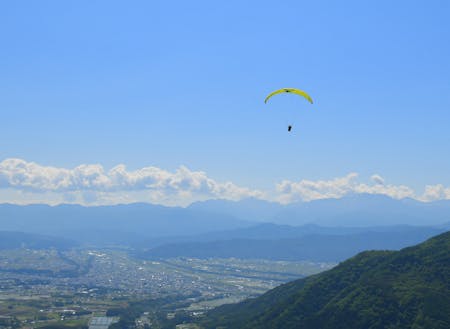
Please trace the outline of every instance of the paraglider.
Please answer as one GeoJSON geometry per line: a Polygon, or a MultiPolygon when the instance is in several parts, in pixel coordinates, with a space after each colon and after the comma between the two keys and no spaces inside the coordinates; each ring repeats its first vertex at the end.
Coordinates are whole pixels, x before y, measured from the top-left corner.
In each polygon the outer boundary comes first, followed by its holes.
{"type": "Polygon", "coordinates": [[[312,98],[304,91],[294,88],[282,88],[271,93],[266,97],[264,102],[267,103],[267,101],[273,96],[282,93],[291,93],[296,94],[300,96],[302,96],[312,104],[313,102],[312,98]]]}
{"type": "MultiPolygon", "coordinates": [[[[283,89],[279,89],[272,92],[265,98],[264,102],[267,103],[267,102],[272,96],[283,93],[291,93],[304,97],[309,103],[313,104],[313,101],[309,94],[304,91],[294,88],[281,88],[283,89]]],[[[289,125],[288,127],[288,131],[289,133],[292,129],[292,125],[289,125]]]]}

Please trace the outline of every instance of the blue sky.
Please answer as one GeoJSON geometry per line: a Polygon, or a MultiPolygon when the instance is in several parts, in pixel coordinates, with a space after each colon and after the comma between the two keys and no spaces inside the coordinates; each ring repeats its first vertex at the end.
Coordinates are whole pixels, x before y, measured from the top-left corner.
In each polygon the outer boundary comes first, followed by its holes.
{"type": "MultiPolygon", "coordinates": [[[[16,1],[0,3],[0,161],[15,159],[38,164],[44,171],[50,168],[71,169],[84,164],[99,164],[106,172],[121,163],[131,172],[151,166],[173,174],[183,166],[191,172],[203,172],[215,182],[230,182],[244,188],[266,191],[286,180],[290,182],[331,180],[355,173],[365,182],[375,173],[394,186],[406,185],[420,194],[427,185],[442,184],[450,199],[450,78],[450,3],[446,1],[285,1],[281,3],[262,1],[171,1],[16,1]],[[281,95],[265,105],[263,101],[267,93],[281,87],[296,87],[308,91],[316,102],[312,105],[291,95],[281,95]],[[293,124],[295,130],[288,134],[287,124],[293,124]]],[[[15,183],[5,164],[0,179],[0,200],[12,201],[4,196],[27,190],[29,184],[15,183]]],[[[62,191],[35,187],[33,193],[62,193],[62,191]]]]}

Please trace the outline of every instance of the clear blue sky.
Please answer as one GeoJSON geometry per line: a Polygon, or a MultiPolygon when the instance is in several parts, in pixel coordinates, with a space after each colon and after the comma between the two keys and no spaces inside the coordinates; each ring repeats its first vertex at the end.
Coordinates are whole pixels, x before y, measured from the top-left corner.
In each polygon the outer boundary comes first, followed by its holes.
{"type": "Polygon", "coordinates": [[[43,1],[5,1],[0,4],[0,159],[18,158],[48,166],[71,168],[81,164],[99,163],[108,168],[124,162],[131,170],[153,165],[171,171],[182,165],[205,172],[212,178],[254,188],[267,188],[282,180],[327,179],[357,172],[364,176],[380,174],[394,184],[404,184],[421,190],[427,184],[450,185],[450,3],[446,1],[161,1],[43,1]],[[308,91],[316,102],[312,105],[291,95],[281,95],[264,105],[265,94],[280,87],[296,87],[308,91]],[[292,122],[294,129],[290,135],[285,128],[292,122]]]}

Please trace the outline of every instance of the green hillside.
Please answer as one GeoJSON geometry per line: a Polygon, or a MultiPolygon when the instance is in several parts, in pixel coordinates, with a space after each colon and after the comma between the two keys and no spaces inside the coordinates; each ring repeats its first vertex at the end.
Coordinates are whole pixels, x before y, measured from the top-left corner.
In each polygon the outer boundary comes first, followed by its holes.
{"type": "Polygon", "coordinates": [[[363,329],[410,328],[416,329],[423,328],[445,329],[450,328],[450,232],[446,232],[416,246],[403,249],[399,251],[369,251],[361,253],[329,271],[283,285],[270,291],[258,298],[248,300],[238,304],[226,305],[211,311],[199,324],[204,328],[253,328],[340,329],[359,328],[363,329]]]}

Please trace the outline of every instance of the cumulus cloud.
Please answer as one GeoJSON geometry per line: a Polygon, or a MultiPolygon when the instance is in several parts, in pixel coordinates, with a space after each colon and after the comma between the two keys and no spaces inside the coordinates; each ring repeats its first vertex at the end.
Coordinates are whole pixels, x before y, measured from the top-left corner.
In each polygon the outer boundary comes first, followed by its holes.
{"type": "Polygon", "coordinates": [[[230,182],[218,182],[208,177],[204,171],[192,171],[184,166],[179,167],[174,173],[155,167],[146,167],[130,172],[123,163],[107,171],[99,164],[84,164],[71,169],[44,166],[20,159],[6,159],[0,163],[0,188],[6,188],[35,193],[46,192],[61,193],[61,197],[67,201],[87,203],[105,202],[121,200],[126,202],[147,201],[159,202],[158,201],[183,199],[188,201],[211,198],[220,198],[236,200],[248,197],[262,197],[264,193],[260,191],[238,186],[230,182]]]}
{"type": "Polygon", "coordinates": [[[280,195],[278,200],[283,203],[288,203],[298,201],[309,201],[318,199],[333,198],[339,198],[352,191],[352,186],[354,186],[356,177],[359,176],[355,173],[349,173],[347,176],[326,181],[327,180],[310,181],[312,180],[303,180],[296,182],[285,180],[276,185],[276,190],[280,195]]]}
{"type": "Polygon", "coordinates": [[[414,197],[414,190],[404,185],[392,185],[386,184],[383,178],[378,175],[371,176],[372,184],[368,184],[359,182],[357,173],[351,173],[346,176],[329,180],[319,180],[315,181],[307,180],[302,180],[298,182],[294,182],[286,180],[276,185],[276,189],[279,194],[277,198],[280,203],[288,203],[298,201],[308,201],[320,199],[335,198],[340,198],[348,194],[356,193],[360,194],[364,193],[371,194],[381,194],[389,196],[393,198],[400,199],[408,197],[414,197]]]}
{"type": "Polygon", "coordinates": [[[97,189],[106,186],[108,180],[104,173],[102,165],[81,165],[71,170],[62,168],[58,168],[47,166],[42,166],[33,162],[29,162],[19,159],[6,159],[0,163],[0,187],[20,188],[20,189],[40,191],[67,191],[83,189],[97,189]]]}
{"type": "Polygon", "coordinates": [[[438,184],[436,185],[428,185],[425,187],[425,191],[424,193],[419,199],[423,201],[433,201],[445,199],[450,199],[450,188],[445,188],[442,184],[438,184]]]}
{"type": "Polygon", "coordinates": [[[384,185],[384,178],[377,174],[375,174],[371,176],[371,179],[375,184],[380,185],[384,185]]]}
{"type": "Polygon", "coordinates": [[[408,197],[423,201],[450,199],[450,188],[439,184],[426,186],[423,194],[417,195],[413,189],[405,185],[388,184],[380,174],[373,174],[368,182],[361,181],[358,173],[352,172],[344,176],[325,180],[304,180],[296,181],[284,180],[275,185],[275,191],[263,191],[237,185],[232,182],[219,182],[211,178],[204,171],[193,171],[182,165],[174,171],[169,171],[153,166],[144,167],[136,170],[128,170],[126,166],[121,164],[107,170],[101,164],[83,164],[71,169],[46,166],[20,159],[7,159],[0,162],[0,202],[21,203],[46,203],[50,204],[67,203],[75,203],[91,205],[143,202],[182,206],[197,201],[212,199],[238,200],[250,197],[285,203],[331,198],[340,198],[349,194],[380,194],[399,199],[408,197]]]}

